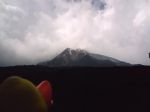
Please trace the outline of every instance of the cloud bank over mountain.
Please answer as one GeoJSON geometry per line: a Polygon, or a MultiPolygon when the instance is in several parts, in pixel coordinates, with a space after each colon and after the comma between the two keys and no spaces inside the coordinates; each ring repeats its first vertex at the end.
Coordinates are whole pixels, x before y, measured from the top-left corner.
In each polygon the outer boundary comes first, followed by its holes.
{"type": "Polygon", "coordinates": [[[48,60],[52,58],[66,48],[79,48],[89,50],[89,51],[113,57],[117,59],[123,60],[127,62],[134,63],[149,64],[150,62],[148,58],[148,52],[150,52],[150,39],[149,35],[150,31],[150,0],[85,0],[0,0],[0,66],[16,65],[21,64],[35,64],[39,62],[48,60]]]}

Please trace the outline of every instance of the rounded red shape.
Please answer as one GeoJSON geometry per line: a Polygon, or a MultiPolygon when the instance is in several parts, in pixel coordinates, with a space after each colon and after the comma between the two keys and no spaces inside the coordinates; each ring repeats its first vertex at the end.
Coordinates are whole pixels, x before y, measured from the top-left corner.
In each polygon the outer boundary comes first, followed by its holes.
{"type": "Polygon", "coordinates": [[[42,81],[37,87],[37,88],[40,92],[44,99],[48,105],[49,106],[53,105],[52,104],[52,87],[50,82],[46,80],[42,81]]]}

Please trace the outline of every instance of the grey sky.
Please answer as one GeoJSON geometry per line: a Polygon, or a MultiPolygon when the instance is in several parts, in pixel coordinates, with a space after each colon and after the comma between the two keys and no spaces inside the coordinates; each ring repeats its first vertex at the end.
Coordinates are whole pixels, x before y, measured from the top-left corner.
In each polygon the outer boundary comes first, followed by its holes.
{"type": "Polygon", "coordinates": [[[150,30],[150,0],[0,0],[0,66],[4,66],[26,64],[35,64],[39,62],[44,61],[51,59],[64,49],[68,47],[85,49],[91,52],[97,53],[112,57],[118,59],[131,63],[150,64],[150,61],[148,57],[148,52],[150,52],[150,36],[149,38],[150,30]]]}

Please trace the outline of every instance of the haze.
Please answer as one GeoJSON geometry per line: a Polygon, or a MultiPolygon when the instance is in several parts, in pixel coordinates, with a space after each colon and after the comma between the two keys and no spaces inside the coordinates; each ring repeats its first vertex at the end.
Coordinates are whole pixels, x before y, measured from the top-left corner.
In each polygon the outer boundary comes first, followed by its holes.
{"type": "Polygon", "coordinates": [[[0,66],[8,66],[17,65],[34,64],[51,59],[59,53],[66,48],[72,48],[74,49],[79,48],[87,50],[91,52],[100,54],[108,56],[127,62],[134,64],[141,64],[150,65],[150,60],[148,54],[150,51],[150,36],[149,38],[150,30],[150,0],[0,0],[0,66]]]}

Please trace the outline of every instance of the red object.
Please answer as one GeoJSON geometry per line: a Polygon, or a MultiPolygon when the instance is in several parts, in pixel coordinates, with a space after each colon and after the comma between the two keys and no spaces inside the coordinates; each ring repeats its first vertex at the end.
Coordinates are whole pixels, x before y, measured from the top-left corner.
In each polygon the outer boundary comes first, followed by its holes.
{"type": "Polygon", "coordinates": [[[46,81],[42,81],[37,87],[40,92],[42,95],[44,99],[48,105],[49,106],[53,105],[52,104],[52,87],[49,81],[45,80],[46,81]]]}

